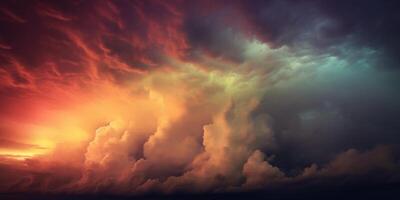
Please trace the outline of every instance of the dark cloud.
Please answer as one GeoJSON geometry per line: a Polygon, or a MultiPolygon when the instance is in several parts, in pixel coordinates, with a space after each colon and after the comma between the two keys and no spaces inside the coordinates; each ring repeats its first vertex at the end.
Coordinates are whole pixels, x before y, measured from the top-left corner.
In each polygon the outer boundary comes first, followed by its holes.
{"type": "Polygon", "coordinates": [[[251,4],[242,1],[244,9],[250,21],[254,23],[255,31],[258,32],[261,37],[275,47],[278,47],[284,45],[291,45],[298,42],[320,42],[325,39],[323,33],[326,28],[332,26],[331,22],[321,12],[313,3],[312,1],[278,1],[272,0],[270,1],[256,1],[251,4]]]}
{"type": "MultiPolygon", "coordinates": [[[[371,46],[375,48],[383,48],[387,55],[387,59],[393,59],[398,62],[398,56],[396,56],[400,46],[400,42],[397,36],[400,32],[399,26],[400,24],[400,15],[398,11],[399,6],[399,2],[391,0],[382,2],[370,0],[365,1],[355,0],[350,1],[338,1],[332,2],[316,1],[318,6],[329,16],[336,20],[338,23],[337,28],[337,34],[333,35],[333,37],[342,37],[348,35],[352,35],[356,37],[361,45],[371,46]]],[[[380,67],[398,68],[398,63],[385,63],[386,65],[380,67]]]]}
{"type": "Polygon", "coordinates": [[[343,42],[352,42],[360,47],[368,47],[380,49],[385,53],[382,64],[376,67],[391,68],[398,68],[397,52],[400,45],[399,40],[397,36],[400,32],[399,26],[400,22],[400,17],[398,13],[399,2],[395,1],[387,1],[383,2],[354,0],[350,1],[331,1],[329,2],[316,0],[310,1],[290,1],[292,0],[278,1],[273,0],[269,1],[254,1],[251,5],[245,1],[241,2],[248,18],[254,24],[255,30],[268,42],[277,47],[284,45],[296,45],[303,44],[312,45],[319,51],[325,52],[343,42]]]}
{"type": "Polygon", "coordinates": [[[184,21],[183,31],[185,32],[190,47],[187,52],[188,59],[201,59],[202,54],[208,54],[213,57],[231,60],[235,62],[244,62],[243,52],[245,51],[243,35],[238,26],[233,20],[238,14],[232,5],[218,9],[213,9],[205,11],[204,9],[198,9],[199,5],[195,4],[188,7],[185,13],[186,17],[184,21]]]}
{"type": "Polygon", "coordinates": [[[284,168],[291,169],[306,165],[312,161],[323,162],[329,161],[335,154],[352,147],[364,149],[369,148],[377,144],[399,144],[397,133],[399,121],[398,117],[399,109],[399,97],[395,91],[399,90],[398,83],[394,78],[395,74],[391,74],[370,69],[372,70],[348,72],[347,77],[331,75],[336,76],[319,80],[315,77],[309,77],[305,79],[274,88],[266,94],[259,112],[269,113],[274,121],[274,129],[277,133],[277,140],[281,149],[277,152],[277,161],[284,168]]]}

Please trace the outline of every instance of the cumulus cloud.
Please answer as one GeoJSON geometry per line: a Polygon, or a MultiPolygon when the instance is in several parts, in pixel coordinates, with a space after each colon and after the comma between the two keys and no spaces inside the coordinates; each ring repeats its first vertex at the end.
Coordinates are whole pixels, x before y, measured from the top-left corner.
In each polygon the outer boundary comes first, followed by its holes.
{"type": "Polygon", "coordinates": [[[358,150],[354,149],[350,149],[338,155],[323,168],[319,171],[320,175],[325,176],[350,175],[359,175],[366,174],[375,170],[378,171],[387,171],[396,170],[397,167],[396,160],[393,154],[393,150],[386,146],[378,146],[371,150],[362,152],[358,150]]]}
{"type": "MultiPolygon", "coordinates": [[[[395,48],[394,30],[391,25],[396,15],[378,15],[369,10],[375,3],[363,3],[359,10],[353,13],[349,3],[341,2],[329,3],[317,1],[273,1],[201,1],[196,2],[132,1],[63,1],[59,2],[37,1],[22,4],[14,1],[8,1],[0,5],[0,159],[0,187],[15,192],[44,192],[132,194],[158,192],[165,193],[188,192],[228,192],[249,191],[311,183],[349,176],[358,178],[379,172],[396,181],[398,163],[393,146],[398,145],[399,82],[396,62],[391,53],[395,48]],[[371,13],[371,22],[362,19],[371,13]],[[329,7],[343,11],[343,16],[329,7]]],[[[377,5],[379,13],[391,3],[377,5]]]]}
{"type": "Polygon", "coordinates": [[[266,184],[272,184],[277,181],[282,181],[283,177],[285,177],[284,173],[278,168],[273,166],[264,160],[264,154],[257,149],[248,159],[243,168],[243,173],[246,178],[246,182],[241,186],[245,188],[256,189],[260,189],[266,186],[266,184]]]}
{"type": "Polygon", "coordinates": [[[251,114],[256,107],[260,96],[256,93],[263,88],[254,88],[257,82],[243,82],[240,77],[218,74],[218,79],[211,75],[196,70],[177,75],[173,74],[168,76],[156,74],[146,79],[143,83],[149,92],[149,101],[158,106],[158,115],[153,115],[142,112],[141,116],[113,121],[108,125],[97,129],[94,140],[90,142],[85,155],[85,163],[84,176],[78,186],[85,188],[90,191],[102,190],[123,191],[149,190],[154,189],[167,192],[171,192],[185,188],[189,191],[208,191],[221,189],[232,186],[239,186],[243,177],[241,168],[255,149],[273,145],[273,135],[264,115],[259,115],[253,122],[251,114]],[[148,114],[157,118],[145,119],[148,114]],[[188,185],[195,185],[195,188],[188,188],[188,185]],[[165,81],[173,85],[164,85],[165,81]],[[188,92],[185,88],[192,88],[188,92]]]}

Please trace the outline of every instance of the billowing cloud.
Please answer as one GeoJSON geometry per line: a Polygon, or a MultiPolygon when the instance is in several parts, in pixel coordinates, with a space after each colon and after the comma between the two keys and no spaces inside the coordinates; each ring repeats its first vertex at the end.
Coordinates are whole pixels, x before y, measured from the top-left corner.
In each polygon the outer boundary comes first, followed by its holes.
{"type": "Polygon", "coordinates": [[[398,31],[394,27],[398,20],[390,2],[374,2],[270,1],[126,1],[33,1],[29,2],[5,1],[0,4],[0,192],[32,192],[58,194],[113,194],[122,195],[160,193],[213,193],[262,191],[357,184],[368,178],[375,184],[399,183],[398,136],[400,105],[398,60],[395,56],[398,31]],[[357,2],[360,6],[354,13],[351,8],[357,2]]]}
{"type": "Polygon", "coordinates": [[[243,186],[245,188],[255,189],[259,189],[265,187],[266,184],[273,184],[275,180],[276,181],[282,181],[285,175],[281,172],[279,168],[273,166],[266,161],[265,162],[263,153],[257,150],[250,156],[248,160],[243,167],[243,173],[246,177],[246,181],[243,186]]]}

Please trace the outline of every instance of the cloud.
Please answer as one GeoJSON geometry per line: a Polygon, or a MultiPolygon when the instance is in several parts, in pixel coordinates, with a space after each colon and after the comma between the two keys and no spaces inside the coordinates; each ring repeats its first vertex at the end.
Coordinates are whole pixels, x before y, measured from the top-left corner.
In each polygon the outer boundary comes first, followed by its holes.
{"type": "Polygon", "coordinates": [[[9,9],[5,7],[3,7],[2,9],[1,7],[2,18],[4,17],[8,20],[13,21],[11,22],[21,23],[25,23],[26,21],[26,20],[15,13],[13,12],[9,9]]]}
{"type": "Polygon", "coordinates": [[[260,189],[264,188],[268,184],[272,184],[277,181],[281,181],[285,177],[284,173],[280,171],[280,169],[271,165],[266,161],[264,159],[264,154],[257,149],[248,159],[246,163],[244,164],[243,169],[243,173],[246,178],[246,182],[241,186],[245,188],[256,189],[260,189]]]}
{"type": "Polygon", "coordinates": [[[21,4],[11,1],[0,5],[0,139],[0,146],[19,150],[14,156],[2,156],[0,185],[17,192],[91,193],[132,194],[159,192],[164,193],[195,192],[231,192],[259,190],[334,180],[349,176],[359,180],[377,171],[389,177],[397,174],[395,153],[383,145],[398,145],[399,82],[396,59],[390,52],[395,52],[395,13],[388,8],[389,15],[382,14],[391,3],[376,3],[377,13],[372,13],[375,3],[354,1],[360,4],[360,9],[353,12],[353,3],[312,1],[201,1],[196,2],[132,1],[66,1],[59,2],[37,1],[21,4]],[[38,147],[46,148],[46,152],[30,152],[38,147]]]}
{"type": "Polygon", "coordinates": [[[378,170],[387,171],[395,170],[397,165],[392,150],[387,146],[379,146],[369,151],[361,152],[354,149],[350,149],[340,154],[325,167],[321,170],[321,174],[327,176],[344,175],[361,174],[365,174],[374,170],[378,170]]]}
{"type": "Polygon", "coordinates": [[[239,14],[231,6],[224,9],[212,10],[207,12],[207,16],[197,9],[197,7],[202,7],[202,5],[188,7],[186,13],[187,17],[184,19],[183,30],[186,35],[188,43],[190,48],[186,52],[188,59],[199,60],[203,59],[204,54],[216,58],[224,59],[238,63],[246,61],[243,54],[244,50],[245,36],[237,25],[233,24],[231,19],[233,16],[239,14]],[[196,14],[192,15],[194,11],[196,14]]]}
{"type": "Polygon", "coordinates": [[[23,149],[38,148],[42,148],[38,146],[39,145],[29,144],[21,143],[16,141],[4,139],[0,139],[0,148],[4,148],[19,149],[23,149]]]}
{"type": "Polygon", "coordinates": [[[358,185],[386,185],[395,183],[399,180],[398,171],[398,158],[396,158],[396,149],[392,146],[386,146],[380,145],[371,149],[363,151],[353,149],[349,149],[335,156],[335,158],[324,165],[320,166],[313,164],[311,166],[304,168],[303,172],[298,176],[294,178],[294,182],[299,182],[308,183],[309,187],[345,187],[349,185],[357,186],[358,185]]]}
{"type": "Polygon", "coordinates": [[[239,75],[235,77],[219,74],[220,79],[214,79],[217,74],[213,75],[199,71],[193,67],[180,73],[172,73],[168,75],[156,73],[147,77],[143,83],[150,96],[145,97],[143,106],[138,105],[134,112],[141,113],[140,117],[135,115],[128,118],[124,118],[113,121],[106,126],[98,128],[93,140],[89,143],[85,156],[84,176],[76,186],[84,191],[94,192],[98,191],[127,192],[144,192],[150,190],[156,190],[166,192],[174,192],[184,188],[195,191],[210,191],[214,187],[222,189],[227,186],[240,184],[242,167],[250,155],[252,151],[265,145],[273,145],[273,135],[265,121],[265,116],[261,115],[253,122],[250,118],[251,113],[257,105],[257,89],[252,86],[258,82],[248,83],[242,82],[239,75]],[[196,190],[186,188],[188,183],[196,185],[196,190]],[[140,107],[151,106],[156,108],[141,111],[140,107]],[[243,87],[248,88],[243,93],[236,87],[243,87]],[[266,141],[260,144],[259,140],[266,141]],[[191,88],[190,92],[185,88],[191,88]]]}

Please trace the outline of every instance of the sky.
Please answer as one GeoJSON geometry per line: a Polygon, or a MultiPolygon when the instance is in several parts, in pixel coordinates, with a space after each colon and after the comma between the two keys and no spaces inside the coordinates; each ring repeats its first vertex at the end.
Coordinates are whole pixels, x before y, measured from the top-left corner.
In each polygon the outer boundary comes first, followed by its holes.
{"type": "Polygon", "coordinates": [[[400,40],[400,15],[396,1],[342,0],[334,1],[312,0],[218,0],[173,0],[169,1],[87,0],[36,1],[6,0],[0,2],[0,194],[17,193],[91,195],[164,195],[187,194],[205,195],[212,194],[262,194],[266,196],[275,192],[351,188],[381,188],[400,184],[400,40]]]}

